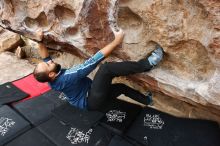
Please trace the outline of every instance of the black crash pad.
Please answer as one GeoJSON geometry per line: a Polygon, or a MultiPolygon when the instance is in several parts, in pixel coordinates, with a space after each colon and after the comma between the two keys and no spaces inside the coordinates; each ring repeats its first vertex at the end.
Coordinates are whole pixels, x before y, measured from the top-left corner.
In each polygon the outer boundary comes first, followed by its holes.
{"type": "Polygon", "coordinates": [[[100,146],[106,146],[108,145],[110,141],[112,136],[111,133],[102,127],[98,126],[92,129],[82,130],[77,127],[69,126],[71,125],[66,125],[61,121],[60,121],[54,117],[47,121],[48,122],[43,123],[37,127],[41,132],[45,135],[54,143],[58,146],[70,146],[74,145],[79,146],[95,146],[93,145],[100,146]]]}
{"type": "Polygon", "coordinates": [[[4,146],[56,146],[55,144],[50,141],[47,137],[43,135],[40,131],[35,128],[30,130],[18,137],[7,144],[4,146]]]}
{"type": "Polygon", "coordinates": [[[107,146],[132,146],[134,145],[130,143],[121,137],[116,135],[112,138],[112,139],[109,145],[107,146]]]}
{"type": "Polygon", "coordinates": [[[70,125],[75,126],[81,129],[85,129],[85,130],[94,126],[98,123],[98,122],[104,115],[103,113],[96,111],[91,111],[75,108],[77,107],[71,106],[68,102],[67,104],[60,106],[62,107],[57,108],[53,111],[53,115],[58,119],[62,121],[66,124],[70,125]]]}
{"type": "Polygon", "coordinates": [[[138,117],[126,133],[127,136],[145,145],[156,146],[161,146],[159,145],[168,146],[198,146],[196,145],[202,146],[206,146],[207,142],[201,143],[201,141],[208,141],[209,145],[216,146],[211,143],[216,141],[212,139],[216,139],[216,131],[214,127],[218,130],[218,126],[212,122],[205,122],[202,120],[195,120],[178,118],[151,108],[146,107],[140,114],[138,117]],[[207,128],[206,131],[203,127],[202,129],[203,126],[207,128]],[[215,134],[211,133],[214,132],[215,134]],[[211,135],[213,136],[208,136],[211,135]]]}
{"type": "Polygon", "coordinates": [[[163,113],[158,111],[151,108],[144,108],[138,117],[134,122],[127,132],[126,135],[128,135],[128,137],[132,138],[145,145],[155,146],[159,146],[161,145],[166,146],[170,145],[170,138],[171,140],[170,132],[173,127],[173,125],[177,120],[178,119],[168,114],[163,113]]]}
{"type": "Polygon", "coordinates": [[[14,111],[8,106],[6,105],[0,108],[0,145],[2,145],[11,140],[20,134],[21,134],[30,128],[30,124],[14,111]]]}
{"type": "Polygon", "coordinates": [[[179,118],[178,124],[172,129],[171,134],[173,138],[172,139],[172,144],[176,146],[220,146],[220,129],[217,123],[212,121],[202,120],[191,119],[179,118]]]}
{"type": "Polygon", "coordinates": [[[100,122],[101,125],[116,133],[120,135],[124,133],[127,128],[131,125],[134,120],[135,120],[142,108],[142,107],[139,106],[125,101],[119,100],[115,100],[108,104],[108,105],[105,110],[105,115],[101,121],[100,122]]]}
{"type": "Polygon", "coordinates": [[[11,83],[10,82],[0,85],[0,104],[5,104],[13,102],[18,101],[25,98],[29,96],[29,95],[18,88],[14,85],[11,83]]]}
{"type": "Polygon", "coordinates": [[[55,105],[55,107],[60,107],[62,105],[66,104],[68,102],[64,94],[61,92],[53,90],[50,90],[41,95],[48,99],[52,101],[55,105]]]}
{"type": "Polygon", "coordinates": [[[32,98],[23,102],[18,103],[14,105],[13,106],[13,107],[35,126],[47,120],[52,116],[51,112],[56,108],[62,105],[65,101],[61,101],[58,97],[58,94],[54,94],[54,93],[52,90],[44,94],[34,98],[32,98]],[[55,100],[52,100],[53,99],[55,100]]]}

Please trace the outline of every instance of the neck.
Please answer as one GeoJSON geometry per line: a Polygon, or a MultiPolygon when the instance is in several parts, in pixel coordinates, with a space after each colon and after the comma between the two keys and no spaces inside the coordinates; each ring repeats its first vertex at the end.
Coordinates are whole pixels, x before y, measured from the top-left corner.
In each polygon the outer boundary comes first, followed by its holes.
{"type": "Polygon", "coordinates": [[[55,73],[54,77],[52,77],[52,81],[54,81],[57,77],[57,75],[58,77],[61,72],[61,70],[56,74],[55,73]]]}

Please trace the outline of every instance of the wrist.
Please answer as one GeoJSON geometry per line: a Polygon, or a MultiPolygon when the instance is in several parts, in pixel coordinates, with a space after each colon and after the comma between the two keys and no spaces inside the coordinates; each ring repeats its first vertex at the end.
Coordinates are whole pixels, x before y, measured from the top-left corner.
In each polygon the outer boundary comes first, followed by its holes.
{"type": "Polygon", "coordinates": [[[47,62],[52,61],[52,60],[51,56],[48,56],[42,59],[44,60],[42,61],[47,62]]]}
{"type": "Polygon", "coordinates": [[[38,43],[39,48],[40,47],[44,46],[43,43],[39,42],[38,43]]]}
{"type": "Polygon", "coordinates": [[[120,44],[122,42],[118,39],[114,39],[113,43],[115,44],[113,45],[117,45],[116,46],[120,44]]]}
{"type": "Polygon", "coordinates": [[[47,50],[46,46],[42,43],[40,41],[38,44],[38,48],[41,50],[47,50]]]}

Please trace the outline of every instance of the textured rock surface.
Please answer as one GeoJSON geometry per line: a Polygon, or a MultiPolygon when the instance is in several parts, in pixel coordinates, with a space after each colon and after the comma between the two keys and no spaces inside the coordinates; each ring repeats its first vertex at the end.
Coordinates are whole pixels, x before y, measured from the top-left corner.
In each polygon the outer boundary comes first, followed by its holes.
{"type": "Polygon", "coordinates": [[[114,52],[114,58],[124,60],[136,60],[145,56],[152,50],[155,43],[159,43],[164,47],[166,54],[164,61],[156,68],[148,73],[132,76],[128,79],[135,81],[145,88],[149,88],[155,91],[159,91],[165,94],[211,111],[213,114],[220,115],[220,44],[220,4],[219,0],[187,0],[168,0],[164,1],[158,0],[121,0],[118,2],[115,0],[35,0],[2,0],[0,3],[0,16],[1,20],[0,25],[6,28],[11,29],[30,38],[35,39],[40,38],[36,35],[36,31],[41,29],[44,33],[43,41],[50,47],[56,49],[61,49],[65,51],[70,52],[82,57],[86,57],[92,54],[99,48],[110,42],[113,38],[110,27],[119,26],[125,30],[126,35],[121,48],[114,52]]]}
{"type": "Polygon", "coordinates": [[[12,81],[16,80],[25,76],[33,72],[34,66],[30,64],[27,60],[21,60],[16,57],[13,53],[9,52],[2,52],[4,53],[0,53],[0,73],[1,71],[0,84],[1,84],[12,81]]]}
{"type": "Polygon", "coordinates": [[[4,29],[0,27],[0,52],[7,51],[11,49],[13,49],[17,47],[18,45],[22,43],[21,40],[20,35],[4,29]]]}

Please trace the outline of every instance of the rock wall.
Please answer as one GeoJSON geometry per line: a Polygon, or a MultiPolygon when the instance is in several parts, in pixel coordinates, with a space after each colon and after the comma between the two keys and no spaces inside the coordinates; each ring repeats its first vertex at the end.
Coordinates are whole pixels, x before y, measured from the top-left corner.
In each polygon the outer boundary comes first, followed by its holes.
{"type": "Polygon", "coordinates": [[[0,0],[0,26],[16,32],[32,39],[39,39],[36,32],[40,30],[44,32],[43,42],[49,47],[55,49],[60,49],[74,54],[83,58],[90,56],[96,51],[111,41],[113,37],[110,27],[120,27],[124,29],[126,35],[121,47],[114,52],[110,60],[137,60],[144,57],[154,49],[155,43],[159,43],[163,46],[166,53],[164,61],[156,68],[150,72],[129,77],[130,80],[134,81],[142,86],[150,89],[207,109],[217,115],[220,115],[220,23],[220,4],[219,0],[142,0],[41,0],[0,0]]]}
{"type": "Polygon", "coordinates": [[[28,74],[32,73],[32,71],[34,68],[34,66],[30,64],[27,60],[21,60],[16,57],[14,53],[8,52],[2,52],[4,53],[0,53],[0,73],[1,71],[0,85],[5,83],[7,82],[11,82],[13,81],[21,78],[28,75],[28,74]]]}
{"type": "Polygon", "coordinates": [[[16,48],[18,46],[22,44],[22,41],[20,35],[4,29],[1,26],[0,29],[0,53],[6,51],[12,50],[16,48]]]}

